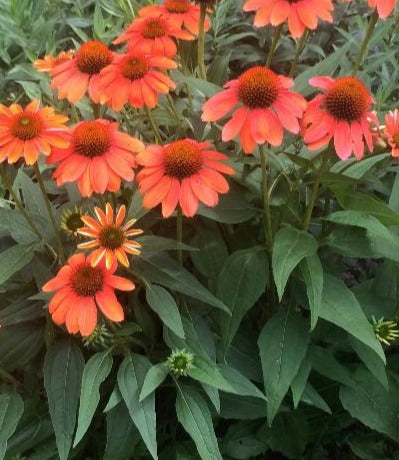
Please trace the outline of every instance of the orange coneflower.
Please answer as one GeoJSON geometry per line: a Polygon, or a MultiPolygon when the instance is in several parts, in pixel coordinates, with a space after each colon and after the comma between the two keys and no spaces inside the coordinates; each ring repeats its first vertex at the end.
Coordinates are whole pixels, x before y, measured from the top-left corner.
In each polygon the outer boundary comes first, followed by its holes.
{"type": "MultiPolygon", "coordinates": [[[[197,36],[199,32],[200,8],[188,0],[164,0],[161,5],[150,5],[141,9],[139,12],[140,16],[162,16],[168,18],[170,22],[177,27],[180,28],[184,27],[195,36],[197,36]]],[[[206,32],[210,29],[211,23],[208,17],[206,17],[204,25],[204,31],[206,32]]]]}
{"type": "Polygon", "coordinates": [[[175,39],[192,40],[194,36],[187,31],[182,30],[167,18],[155,15],[136,18],[129,26],[126,31],[112,43],[117,44],[128,41],[128,51],[139,52],[155,56],[164,56],[168,58],[173,58],[177,53],[177,48],[175,39]]]}
{"type": "Polygon", "coordinates": [[[229,189],[228,183],[221,173],[230,175],[234,174],[234,170],[221,162],[227,158],[226,156],[213,150],[209,142],[199,142],[189,139],[183,139],[164,146],[154,145],[147,147],[137,158],[138,163],[144,166],[137,176],[140,193],[144,194],[143,205],[147,208],[153,208],[162,202],[162,213],[164,217],[169,217],[179,203],[184,214],[189,217],[193,216],[196,212],[200,201],[209,206],[216,206],[218,202],[218,193],[227,193],[229,189]]]}
{"type": "Polygon", "coordinates": [[[67,98],[71,103],[75,103],[82,99],[87,91],[90,97],[95,103],[99,103],[100,99],[97,89],[98,77],[101,70],[113,61],[113,54],[103,42],[99,41],[90,41],[81,45],[81,46],[72,59],[57,66],[51,71],[52,78],[51,87],[58,90],[58,99],[67,98]]]}
{"type": "Polygon", "coordinates": [[[255,27],[261,27],[270,24],[274,26],[278,26],[288,20],[288,27],[292,36],[297,39],[302,36],[306,29],[314,30],[317,27],[319,18],[329,22],[334,21],[331,13],[334,8],[331,0],[247,0],[243,7],[245,12],[256,11],[254,22],[255,27]]]}
{"type": "Polygon", "coordinates": [[[399,157],[399,110],[396,109],[385,116],[385,125],[384,136],[392,149],[392,157],[399,157]]]}
{"type": "Polygon", "coordinates": [[[142,234],[143,230],[129,228],[137,221],[133,218],[123,225],[122,224],[126,215],[126,208],[123,204],[119,209],[114,222],[114,212],[111,205],[107,202],[105,213],[98,207],[94,208],[97,220],[87,215],[81,217],[87,227],[79,228],[78,233],[87,237],[94,238],[94,240],[79,244],[77,248],[84,249],[99,248],[92,252],[91,262],[93,266],[98,265],[101,260],[105,259],[107,268],[111,267],[113,263],[118,261],[125,266],[129,266],[129,262],[127,254],[132,254],[136,255],[140,254],[140,249],[141,245],[135,241],[128,238],[142,234]]]}
{"type": "Polygon", "coordinates": [[[309,150],[315,150],[328,144],[333,137],[336,154],[344,161],[353,153],[358,160],[364,156],[365,140],[369,150],[373,151],[373,142],[370,121],[378,125],[378,118],[370,111],[373,99],[369,92],[362,82],[354,76],[349,77],[342,77],[335,80],[330,77],[315,77],[309,80],[310,85],[323,89],[324,93],[318,95],[310,102],[302,120],[304,141],[308,144],[309,150]]]}
{"type": "Polygon", "coordinates": [[[98,87],[99,93],[104,101],[117,111],[121,110],[124,105],[128,102],[134,107],[139,108],[145,106],[149,108],[153,108],[157,105],[158,99],[158,93],[167,94],[171,89],[175,89],[176,85],[168,76],[157,69],[172,69],[177,67],[175,62],[165,57],[144,55],[143,53],[132,52],[117,56],[112,64],[103,69],[100,74],[100,78],[98,87]]]}
{"type": "Polygon", "coordinates": [[[80,332],[84,336],[91,335],[97,324],[97,307],[110,321],[121,322],[124,318],[124,310],[115,295],[114,289],[129,291],[133,290],[135,286],[133,282],[125,278],[114,275],[117,267],[115,262],[109,270],[102,263],[93,268],[90,258],[86,258],[83,254],[76,254],[69,258],[68,263],[61,268],[56,276],[45,284],[42,288],[44,292],[56,291],[49,304],[49,312],[52,316],[52,320],[58,325],[66,324],[68,332],[74,334],[80,332]]]}
{"type": "Polygon", "coordinates": [[[57,181],[57,185],[60,186],[67,182],[76,182],[83,197],[91,196],[93,192],[102,194],[106,191],[116,191],[120,189],[121,179],[132,181],[134,177],[133,169],[136,165],[135,154],[142,150],[144,146],[141,141],[117,130],[118,125],[107,120],[99,119],[98,120],[84,121],[77,124],[70,131],[70,143],[68,148],[64,150],[54,149],[53,153],[48,157],[47,162],[51,164],[59,163],[54,173],[54,177],[57,181]]]}
{"type": "Polygon", "coordinates": [[[379,16],[381,19],[385,19],[391,14],[395,7],[396,1],[397,0],[368,0],[368,5],[372,8],[376,8],[379,16]]]}
{"type": "Polygon", "coordinates": [[[43,59],[39,59],[35,60],[33,64],[35,68],[38,72],[42,72],[49,73],[57,66],[67,61],[71,60],[74,56],[74,50],[66,51],[60,52],[57,56],[49,55],[45,55],[43,59]]]}
{"type": "Polygon", "coordinates": [[[238,79],[229,81],[225,86],[226,90],[210,98],[203,107],[202,121],[215,121],[222,118],[238,105],[241,105],[234,113],[231,119],[224,127],[222,133],[222,141],[229,141],[239,134],[244,152],[248,154],[252,153],[257,144],[269,143],[274,146],[281,145],[283,138],[283,127],[296,135],[300,129],[298,119],[301,117],[306,106],[306,100],[300,95],[289,90],[294,84],[292,79],[277,74],[266,67],[258,66],[245,71],[238,79]]]}
{"type": "Polygon", "coordinates": [[[39,108],[39,101],[34,100],[23,109],[19,104],[13,104],[9,107],[0,104],[0,162],[7,159],[9,163],[15,163],[19,158],[24,157],[26,163],[29,165],[36,163],[40,152],[48,156],[54,147],[61,149],[68,147],[66,120],[67,122],[68,118],[62,115],[58,115],[54,113],[54,108],[50,107],[39,108]]]}

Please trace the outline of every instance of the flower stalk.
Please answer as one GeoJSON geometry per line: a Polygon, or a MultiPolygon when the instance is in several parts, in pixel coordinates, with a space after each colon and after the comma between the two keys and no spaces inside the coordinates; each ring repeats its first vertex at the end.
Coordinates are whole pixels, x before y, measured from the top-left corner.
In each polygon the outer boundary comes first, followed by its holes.
{"type": "Polygon", "coordinates": [[[33,167],[35,172],[36,177],[39,185],[39,187],[43,196],[47,211],[48,215],[50,219],[57,242],[58,250],[58,255],[62,262],[66,261],[65,260],[65,253],[60,232],[59,228],[56,221],[46,189],[44,183],[39,167],[36,162],[33,167]]]}
{"type": "Polygon", "coordinates": [[[200,78],[206,81],[207,79],[205,63],[205,34],[204,30],[205,28],[206,8],[206,4],[201,4],[200,7],[199,30],[198,37],[197,53],[199,74],[200,78]]]}
{"type": "Polygon", "coordinates": [[[353,66],[352,75],[356,75],[360,68],[364,60],[368,47],[371,38],[375,27],[377,23],[379,18],[377,9],[374,9],[373,13],[372,13],[366,33],[363,40],[359,54],[353,66]]]}

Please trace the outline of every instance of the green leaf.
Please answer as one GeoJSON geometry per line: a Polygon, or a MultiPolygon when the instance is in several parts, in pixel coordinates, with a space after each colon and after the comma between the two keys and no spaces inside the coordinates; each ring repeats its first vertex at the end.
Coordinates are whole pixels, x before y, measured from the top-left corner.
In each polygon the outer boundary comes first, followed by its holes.
{"type": "Polygon", "coordinates": [[[209,385],[215,388],[228,392],[234,392],[230,384],[223,376],[215,363],[201,356],[196,355],[194,361],[193,367],[188,369],[188,375],[192,378],[201,382],[209,385]]]}
{"type": "Polygon", "coordinates": [[[225,379],[229,383],[233,390],[229,392],[243,396],[249,396],[256,397],[262,399],[266,401],[267,399],[263,393],[248,379],[235,369],[225,364],[219,364],[218,366],[222,374],[225,379]]]}
{"type": "Polygon", "coordinates": [[[399,225],[399,214],[392,209],[383,201],[363,192],[355,192],[351,189],[339,188],[337,187],[332,189],[343,209],[363,212],[372,215],[385,225],[399,225]]]}
{"type": "Polygon", "coordinates": [[[135,238],[142,246],[141,252],[145,255],[153,254],[158,253],[163,251],[176,250],[192,251],[197,252],[198,250],[197,248],[184,244],[172,239],[153,235],[146,235],[135,238]]]}
{"type": "Polygon", "coordinates": [[[199,454],[202,460],[222,460],[214,430],[210,411],[206,403],[202,397],[198,392],[191,388],[178,385],[178,390],[176,402],[176,411],[178,420],[193,440],[197,448],[199,454]]]}
{"type": "Polygon", "coordinates": [[[149,451],[154,459],[158,459],[157,451],[155,399],[154,394],[150,395],[141,402],[139,396],[142,389],[146,375],[151,367],[150,361],[143,356],[135,354],[128,354],[120,365],[117,378],[120,391],[128,409],[130,416],[140,433],[143,440],[149,451]]]}
{"type": "Polygon", "coordinates": [[[373,376],[367,369],[361,368],[356,372],[355,379],[358,383],[353,387],[341,387],[340,392],[340,400],[345,409],[354,417],[373,430],[386,434],[397,442],[399,441],[399,421],[398,417],[399,409],[399,387],[396,381],[390,378],[389,385],[389,390],[385,389],[373,376]]]}
{"type": "Polygon", "coordinates": [[[334,164],[330,171],[333,172],[337,172],[354,179],[361,179],[370,169],[383,160],[389,157],[391,155],[388,153],[382,153],[382,154],[370,156],[363,159],[359,161],[355,159],[352,159],[344,161],[340,161],[334,164]],[[350,166],[347,165],[350,164],[350,166]]]}
{"type": "Polygon", "coordinates": [[[320,317],[340,327],[372,349],[380,358],[385,363],[386,359],[381,345],[375,336],[373,328],[364,314],[359,303],[354,295],[346,286],[344,282],[330,275],[325,275],[322,303],[320,313],[320,317]]]}
{"type": "Polygon", "coordinates": [[[320,395],[310,383],[308,382],[302,396],[301,400],[306,403],[310,405],[318,408],[321,410],[330,414],[332,413],[330,408],[328,405],[320,395]]]}
{"type": "Polygon", "coordinates": [[[143,400],[149,395],[155,391],[163,382],[166,378],[169,373],[169,368],[166,362],[161,362],[151,367],[147,373],[144,380],[143,386],[141,390],[139,401],[141,402],[143,400]]]}
{"type": "Polygon", "coordinates": [[[168,291],[161,286],[149,283],[145,283],[146,287],[146,298],[149,305],[158,315],[167,327],[173,331],[177,336],[184,339],[185,335],[179,309],[174,299],[168,291]]]}
{"type": "Polygon", "coordinates": [[[301,399],[306,387],[311,370],[312,365],[307,355],[301,365],[296,375],[291,384],[291,389],[293,397],[294,407],[296,409],[301,399]]]}
{"type": "Polygon", "coordinates": [[[229,224],[235,224],[245,222],[255,216],[256,211],[246,199],[241,191],[232,190],[227,194],[220,196],[219,204],[216,207],[200,206],[198,214],[213,220],[217,222],[229,224]]]}
{"type": "Polygon", "coordinates": [[[341,48],[339,48],[322,60],[315,65],[311,66],[306,70],[299,75],[295,80],[295,90],[306,96],[310,94],[316,90],[310,86],[308,82],[310,78],[319,75],[332,75],[342,62],[343,59],[346,59],[346,54],[352,45],[351,41],[347,41],[341,48]]]}
{"type": "Polygon", "coordinates": [[[273,249],[272,264],[274,277],[279,298],[281,301],[285,288],[286,284],[291,273],[301,260],[306,257],[316,254],[318,246],[317,242],[313,236],[306,232],[298,230],[292,227],[283,227],[276,234],[273,249]]]}
{"type": "Polygon", "coordinates": [[[280,312],[272,317],[263,328],[258,341],[263,372],[266,396],[268,399],[267,416],[270,426],[280,406],[282,401],[297,373],[306,354],[309,339],[309,335],[305,321],[299,316],[292,312],[290,308],[283,312],[280,312]]]}
{"type": "Polygon", "coordinates": [[[312,331],[316,326],[319,315],[320,305],[321,307],[324,278],[323,267],[317,254],[311,256],[305,257],[300,263],[301,272],[306,285],[307,293],[311,314],[311,325],[310,330],[312,331]]]}
{"type": "Polygon", "coordinates": [[[0,394],[0,460],[3,460],[7,449],[7,442],[14,432],[23,413],[24,409],[24,403],[20,395],[16,394],[7,393],[5,394],[0,394]]]}
{"type": "Polygon", "coordinates": [[[323,348],[319,346],[312,345],[309,349],[309,356],[311,363],[313,369],[320,374],[332,380],[348,386],[353,386],[353,381],[346,367],[339,363],[330,350],[323,348]]]}
{"type": "Polygon", "coordinates": [[[252,248],[234,252],[228,257],[218,278],[217,285],[217,295],[229,308],[231,312],[231,317],[222,316],[220,320],[220,326],[222,338],[222,344],[224,351],[228,348],[232,341],[245,315],[265,291],[268,274],[268,264],[266,252],[257,248],[252,248]]]}
{"type": "Polygon", "coordinates": [[[339,224],[353,226],[362,228],[366,230],[366,234],[369,244],[369,249],[372,251],[371,254],[382,256],[395,261],[399,263],[399,236],[391,231],[375,217],[364,212],[358,211],[338,211],[328,216],[326,220],[339,224]]]}
{"type": "Polygon", "coordinates": [[[140,434],[138,431],[131,418],[124,402],[122,402],[108,412],[106,417],[107,431],[107,435],[106,446],[103,460],[110,460],[134,458],[134,449],[141,440],[140,434]]]}
{"type": "Polygon", "coordinates": [[[46,390],[48,399],[51,418],[55,433],[60,460],[67,460],[72,445],[73,435],[75,429],[78,404],[82,376],[84,365],[84,360],[81,352],[77,345],[70,339],[63,339],[54,344],[47,352],[44,363],[44,383],[46,390]]]}
{"type": "Polygon", "coordinates": [[[7,249],[0,254],[1,263],[0,266],[0,285],[7,281],[10,277],[16,273],[29,263],[32,259],[34,255],[34,251],[37,246],[34,244],[22,244],[13,246],[7,249]]]}
{"type": "Polygon", "coordinates": [[[110,351],[106,351],[99,353],[97,353],[90,358],[86,364],[83,373],[79,407],[78,424],[74,442],[75,447],[83,437],[90,425],[90,424],[100,400],[100,396],[99,389],[101,384],[109,374],[111,370],[113,361],[110,351]]]}
{"type": "Polygon", "coordinates": [[[370,348],[352,336],[350,336],[349,339],[352,346],[354,350],[359,357],[369,370],[382,385],[387,389],[389,385],[387,376],[385,366],[378,355],[370,348]]]}
{"type": "Polygon", "coordinates": [[[140,276],[148,281],[152,282],[182,293],[199,300],[207,304],[218,308],[230,313],[229,309],[207,289],[187,270],[170,257],[164,254],[151,257],[147,259],[142,257],[136,258],[135,262],[134,269],[140,276]]]}

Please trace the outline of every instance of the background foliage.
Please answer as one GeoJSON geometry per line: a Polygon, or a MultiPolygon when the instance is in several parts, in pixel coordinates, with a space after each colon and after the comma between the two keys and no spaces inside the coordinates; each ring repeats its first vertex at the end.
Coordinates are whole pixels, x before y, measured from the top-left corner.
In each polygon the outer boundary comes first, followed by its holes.
{"type": "MultiPolygon", "coordinates": [[[[184,44],[180,56],[192,73],[171,72],[179,86],[174,97],[178,112],[177,119],[163,99],[154,116],[168,140],[189,136],[216,140],[217,149],[228,154],[236,171],[229,193],[216,209],[202,208],[195,218],[185,220],[185,269],[175,262],[175,231],[173,219],[163,221],[157,212],[143,210],[135,187],[123,191],[118,201],[130,203],[129,216],[141,219],[143,254],[132,264],[138,289],[125,300],[129,320],[112,332],[104,325],[99,337],[86,341],[67,335],[47,320],[46,298],[39,290],[55,270],[47,246],[56,246],[44,203],[29,169],[19,170],[12,181],[46,237],[38,242],[4,192],[0,202],[0,459],[119,459],[132,458],[221,459],[283,458],[306,459],[399,459],[399,357],[396,343],[384,348],[374,334],[373,319],[398,320],[399,204],[398,166],[385,150],[359,161],[336,162],[322,176],[322,192],[309,233],[298,229],[314,176],[312,167],[303,175],[315,158],[292,138],[284,148],[267,151],[273,169],[271,201],[274,222],[281,222],[275,238],[271,266],[261,244],[261,178],[256,157],[243,158],[236,143],[222,144],[218,128],[200,122],[200,112],[205,99],[220,90],[220,86],[252,65],[263,62],[274,32],[269,28],[256,30],[238,0],[223,0],[217,7],[206,43],[209,83],[195,77],[195,44],[184,44]],[[184,348],[195,356],[187,377],[175,378],[165,362],[172,350],[184,348]],[[181,294],[187,295],[187,307],[179,310],[176,301],[181,294]],[[321,220],[328,197],[333,197],[328,215],[321,220]],[[241,175],[246,161],[247,175],[241,175]]],[[[138,8],[151,1],[115,0],[0,0],[0,101],[7,104],[37,98],[61,111],[70,109],[51,92],[47,77],[33,71],[32,61],[41,55],[69,49],[93,37],[110,43],[132,19],[138,8]]],[[[348,75],[358,51],[370,11],[363,1],[337,5],[334,25],[323,23],[310,37],[296,70],[295,89],[309,96],[308,79],[315,75],[348,75]]],[[[367,58],[359,75],[375,95],[377,111],[381,114],[398,106],[399,42],[397,16],[378,23],[367,58]]],[[[57,189],[45,171],[55,214],[82,202],[74,187],[57,189]]],[[[286,75],[296,49],[293,39],[283,36],[273,59],[273,69],[286,75]]],[[[154,139],[146,121],[125,110],[119,120],[128,132],[150,142],[154,139]]],[[[82,117],[91,117],[87,101],[77,104],[82,117]]]]}

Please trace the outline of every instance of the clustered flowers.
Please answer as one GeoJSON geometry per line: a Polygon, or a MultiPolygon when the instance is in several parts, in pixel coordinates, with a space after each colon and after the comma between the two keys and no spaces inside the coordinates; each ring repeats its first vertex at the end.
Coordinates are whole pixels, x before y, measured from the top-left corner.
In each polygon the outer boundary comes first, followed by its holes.
{"type": "MultiPolygon", "coordinates": [[[[169,217],[177,209],[189,218],[196,214],[200,203],[212,207],[218,205],[219,195],[230,191],[226,176],[234,176],[234,170],[226,162],[227,156],[221,153],[209,142],[187,138],[146,146],[141,140],[122,131],[118,123],[98,115],[101,105],[119,113],[127,105],[139,110],[144,109],[151,122],[151,110],[157,107],[160,98],[177,88],[169,72],[177,68],[178,40],[193,40],[212,26],[208,15],[217,2],[213,0],[164,0],[162,4],[144,7],[122,35],[114,40],[113,45],[127,44],[123,52],[112,51],[105,43],[95,40],[84,43],[75,51],[71,50],[35,61],[35,69],[50,75],[51,85],[59,99],[66,99],[73,105],[88,96],[96,110],[95,119],[80,121],[67,127],[68,118],[55,112],[52,107],[40,107],[39,101],[33,101],[24,108],[17,104],[0,105],[0,161],[15,163],[22,157],[27,165],[36,165],[40,153],[44,154],[48,165],[54,166],[53,177],[58,187],[75,182],[82,197],[120,191],[123,182],[131,183],[136,180],[146,208],[151,209],[161,204],[163,218],[169,217]]],[[[359,161],[367,151],[373,152],[373,130],[378,129],[378,119],[372,111],[373,99],[365,84],[354,76],[343,76],[334,80],[331,76],[320,76],[310,79],[309,84],[321,91],[309,100],[293,90],[294,79],[277,73],[267,66],[256,65],[226,83],[223,90],[209,99],[202,107],[202,120],[206,122],[222,121],[221,141],[228,142],[237,137],[245,154],[253,154],[258,146],[281,146],[286,133],[302,137],[309,150],[332,147],[340,159],[346,160],[353,154],[359,161]]],[[[108,202],[104,209],[94,207],[95,217],[85,214],[81,208],[65,213],[61,226],[76,238],[90,238],[78,244],[79,249],[92,251],[87,257],[82,253],[72,255],[54,278],[43,285],[43,292],[55,292],[49,304],[49,312],[57,325],[65,324],[69,332],[90,336],[97,326],[99,312],[111,321],[121,322],[124,318],[124,310],[114,291],[132,291],[135,287],[133,282],[115,274],[119,264],[123,267],[129,267],[129,255],[140,255],[140,244],[132,238],[141,234],[142,230],[134,228],[135,219],[126,220],[127,211],[124,204],[117,210],[108,202]]],[[[332,22],[333,2],[329,0],[246,0],[243,11],[255,12],[254,26],[259,27],[270,25],[282,28],[285,22],[293,38],[301,38],[307,30],[314,30],[321,21],[332,22]]],[[[399,157],[399,110],[386,115],[384,135],[394,157],[399,157]]],[[[368,4],[383,20],[391,14],[395,6],[395,0],[368,0],[368,4]]],[[[179,370],[181,356],[175,352],[169,363],[178,374],[179,370]]]]}

